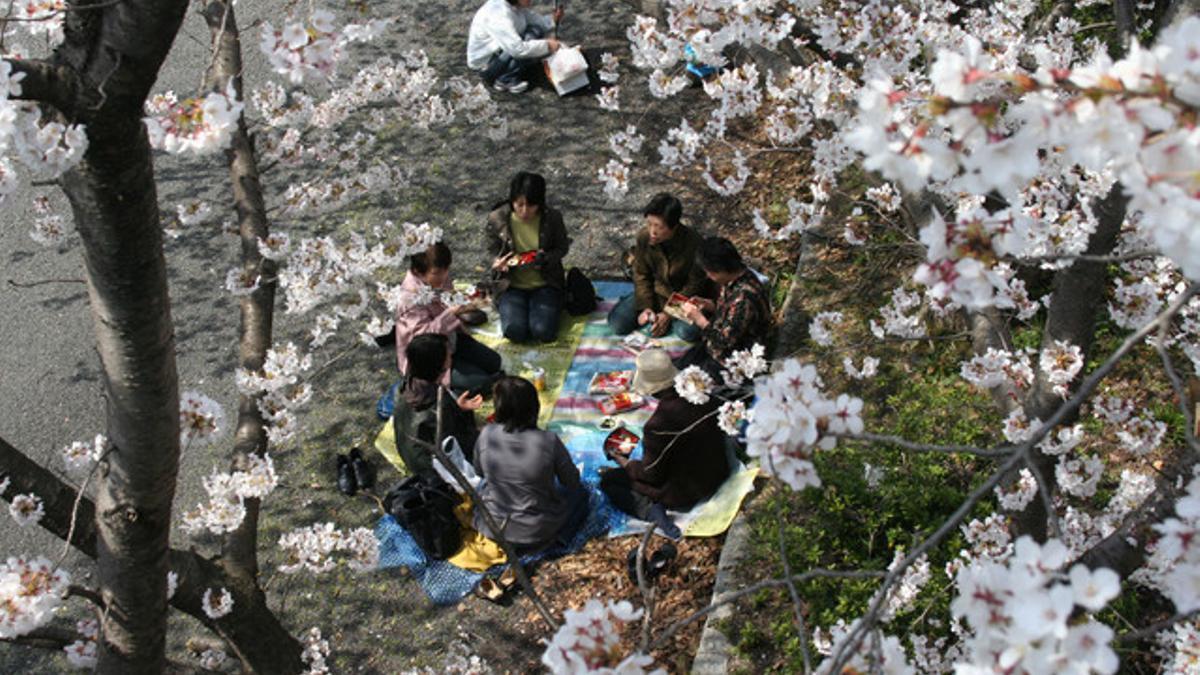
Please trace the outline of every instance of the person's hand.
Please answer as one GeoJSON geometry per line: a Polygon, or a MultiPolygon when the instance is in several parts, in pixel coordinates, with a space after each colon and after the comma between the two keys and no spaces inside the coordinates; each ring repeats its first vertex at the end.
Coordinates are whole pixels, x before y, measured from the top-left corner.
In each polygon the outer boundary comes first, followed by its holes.
{"type": "Polygon", "coordinates": [[[513,258],[515,254],[511,252],[498,257],[492,262],[492,270],[500,270],[502,271],[507,270],[510,262],[513,258]]]}
{"type": "Polygon", "coordinates": [[[639,326],[643,326],[654,321],[656,316],[654,310],[647,308],[640,313],[637,320],[639,326]]]}
{"type": "Polygon", "coordinates": [[[702,310],[697,304],[694,304],[690,301],[683,305],[683,311],[685,315],[693,324],[702,327],[707,324],[707,319],[702,310]]]}
{"type": "Polygon", "coordinates": [[[554,53],[559,49],[561,45],[559,41],[555,38],[546,38],[546,42],[549,48],[550,53],[554,53]]]}
{"type": "Polygon", "coordinates": [[[652,337],[661,337],[665,335],[670,328],[672,318],[665,312],[660,312],[655,317],[652,325],[651,332],[652,337]]]}
{"type": "Polygon", "coordinates": [[[483,403],[483,398],[482,394],[477,394],[472,397],[470,391],[461,393],[456,400],[457,405],[461,410],[468,411],[474,411],[479,409],[483,403]]]}
{"type": "Polygon", "coordinates": [[[462,304],[452,307],[451,311],[458,316],[460,316],[468,312],[479,308],[479,300],[469,300],[462,304]]]}
{"type": "Polygon", "coordinates": [[[687,301],[691,304],[694,305],[703,311],[715,311],[715,303],[709,299],[697,296],[693,296],[687,301]]]}
{"type": "Polygon", "coordinates": [[[555,24],[559,23],[564,15],[564,11],[561,6],[556,8],[551,15],[555,24]]]}

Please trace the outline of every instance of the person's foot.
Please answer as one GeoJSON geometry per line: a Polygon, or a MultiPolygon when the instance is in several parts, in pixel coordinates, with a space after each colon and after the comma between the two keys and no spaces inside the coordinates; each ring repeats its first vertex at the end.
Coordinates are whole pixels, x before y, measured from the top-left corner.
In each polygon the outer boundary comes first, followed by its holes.
{"type": "Polygon", "coordinates": [[[663,534],[669,538],[677,541],[681,539],[682,535],[681,531],[667,513],[664,507],[660,504],[654,504],[648,514],[650,521],[654,523],[663,534]]]}
{"type": "Polygon", "coordinates": [[[503,82],[500,80],[493,81],[493,89],[500,92],[506,92],[514,94],[519,94],[525,92],[529,87],[528,81],[520,80],[513,82],[503,82]]]}

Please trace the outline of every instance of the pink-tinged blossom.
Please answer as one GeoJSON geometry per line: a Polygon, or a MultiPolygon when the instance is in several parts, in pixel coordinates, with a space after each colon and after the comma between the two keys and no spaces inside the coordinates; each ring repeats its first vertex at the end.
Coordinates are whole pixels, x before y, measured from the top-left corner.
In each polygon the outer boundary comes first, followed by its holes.
{"type": "Polygon", "coordinates": [[[596,95],[597,103],[601,109],[614,112],[620,112],[620,85],[613,85],[611,86],[603,87],[600,92],[596,95]]]}
{"type": "Polygon", "coordinates": [[[765,358],[765,349],[763,345],[757,343],[745,350],[737,350],[722,364],[724,369],[722,374],[726,384],[733,386],[738,386],[762,373],[766,372],[769,365],[765,358]]]}
{"type": "Polygon", "coordinates": [[[302,660],[308,667],[307,675],[325,675],[330,672],[326,660],[331,652],[329,642],[322,638],[320,628],[312,627],[304,634],[302,660]]]}
{"type": "Polygon", "coordinates": [[[51,561],[43,557],[30,558],[10,557],[0,568],[0,638],[12,638],[24,635],[48,623],[60,607],[70,584],[70,576],[67,571],[56,567],[51,561]]]}
{"type": "Polygon", "coordinates": [[[832,325],[842,322],[845,316],[839,311],[820,312],[813,318],[809,325],[809,336],[812,341],[821,346],[827,347],[833,345],[833,336],[830,329],[832,325]]]}
{"type": "Polygon", "coordinates": [[[212,92],[201,98],[187,98],[180,101],[170,92],[152,97],[146,104],[147,117],[143,118],[152,147],[173,154],[184,154],[205,155],[228,147],[232,133],[243,110],[243,104],[237,98],[231,81],[224,92],[212,92]]]}
{"type": "Polygon", "coordinates": [[[616,675],[666,674],[662,669],[650,670],[654,660],[643,654],[629,650],[621,645],[620,630],[623,625],[641,618],[642,610],[635,610],[628,601],[602,603],[593,597],[580,610],[566,610],[563,623],[553,637],[542,656],[542,663],[554,673],[562,675],[581,675],[587,673],[606,673],[616,675]]]}
{"type": "Polygon", "coordinates": [[[33,493],[16,495],[10,499],[9,510],[11,516],[18,526],[23,528],[38,523],[45,514],[43,501],[33,493]]]}
{"type": "Polygon", "coordinates": [[[610,159],[606,165],[598,171],[598,177],[603,183],[605,196],[612,201],[619,201],[629,190],[629,165],[615,159],[610,159]]]}
{"type": "Polygon", "coordinates": [[[708,402],[714,383],[712,377],[702,369],[697,366],[689,366],[678,373],[674,379],[674,387],[682,398],[695,405],[702,405],[708,402]]]}
{"type": "Polygon", "coordinates": [[[995,493],[1000,507],[1007,511],[1018,512],[1022,511],[1031,503],[1037,492],[1037,483],[1029,469],[1022,469],[1017,480],[1007,487],[996,486],[995,493]]]}
{"type": "Polygon", "coordinates": [[[185,446],[193,444],[204,445],[215,441],[224,433],[224,412],[221,406],[214,400],[196,391],[187,391],[180,394],[179,422],[180,426],[180,443],[185,446]]]}
{"type": "Polygon", "coordinates": [[[228,615],[233,610],[234,602],[232,595],[227,589],[223,588],[218,589],[210,588],[204,592],[202,599],[202,607],[206,615],[209,619],[216,620],[228,615]]]}
{"type": "Polygon", "coordinates": [[[316,574],[328,572],[342,562],[356,571],[368,571],[378,566],[378,541],[369,529],[361,528],[345,532],[334,527],[333,523],[323,523],[285,533],[280,539],[279,544],[286,557],[284,562],[279,565],[279,570],[286,574],[292,574],[303,570],[316,574]]]}
{"type": "Polygon", "coordinates": [[[750,416],[743,401],[727,401],[719,408],[717,416],[718,425],[724,432],[732,437],[740,435],[742,423],[748,420],[750,416]]]}
{"type": "Polygon", "coordinates": [[[857,380],[863,380],[872,378],[876,375],[880,361],[878,358],[868,356],[864,357],[862,367],[858,368],[850,357],[846,355],[843,359],[842,365],[844,372],[851,378],[857,380]]]}
{"type": "Polygon", "coordinates": [[[1058,483],[1064,492],[1077,497],[1086,498],[1094,495],[1104,468],[1104,462],[1096,457],[1087,457],[1071,458],[1064,456],[1060,460],[1055,469],[1055,476],[1058,483]]]}

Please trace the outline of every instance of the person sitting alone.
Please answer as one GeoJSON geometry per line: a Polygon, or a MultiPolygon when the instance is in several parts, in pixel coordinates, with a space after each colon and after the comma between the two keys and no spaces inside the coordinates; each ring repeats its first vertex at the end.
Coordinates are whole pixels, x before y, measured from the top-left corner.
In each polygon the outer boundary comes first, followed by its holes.
{"type": "Polygon", "coordinates": [[[486,537],[498,539],[480,511],[485,508],[502,530],[501,534],[523,554],[539,551],[555,543],[565,543],[572,537],[587,513],[587,493],[583,488],[578,470],[559,437],[552,432],[538,429],[537,423],[540,406],[537,391],[532,383],[522,378],[507,376],[496,383],[494,391],[494,422],[484,427],[477,440],[474,453],[474,465],[483,482],[480,491],[481,504],[475,506],[474,527],[486,537]]]}
{"type": "Polygon", "coordinates": [[[700,329],[701,340],[676,360],[675,365],[681,369],[694,364],[700,367],[721,382],[721,363],[735,352],[750,349],[755,343],[765,346],[773,320],[768,292],[755,273],[746,266],[735,246],[728,239],[721,237],[707,237],[699,249],[699,263],[707,277],[720,288],[717,300],[697,299],[684,305],[684,310],[689,319],[700,329]]]}
{"type": "MultiPolygon", "coordinates": [[[[435,477],[432,451],[423,444],[434,444],[437,440],[439,390],[444,388],[444,376],[451,366],[451,357],[446,336],[434,333],[425,333],[413,337],[406,347],[407,369],[401,380],[393,412],[393,429],[397,451],[411,473],[435,477]]],[[[474,448],[479,433],[473,412],[481,407],[483,400],[481,395],[464,392],[456,398],[447,390],[441,395],[442,432],[444,437],[453,437],[466,454],[474,448]]]]}
{"type": "Polygon", "coordinates": [[[640,326],[650,325],[652,337],[660,337],[671,331],[688,342],[696,342],[701,330],[689,323],[672,318],[664,309],[672,294],[679,293],[689,298],[694,296],[712,298],[712,286],[695,260],[703,237],[682,223],[682,203],[667,192],[653,196],[643,211],[645,226],[636,236],[632,268],[634,293],[620,299],[608,315],[608,324],[616,335],[626,335],[640,326]]]}
{"type": "Polygon", "coordinates": [[[702,405],[695,405],[682,398],[673,386],[677,372],[666,350],[648,349],[638,355],[632,387],[635,392],[658,399],[658,406],[643,429],[643,456],[636,461],[614,453],[610,458],[620,466],[603,472],[599,487],[618,509],[638,518],[652,522],[669,538],[678,539],[682,533],[667,514],[666,509],[687,510],[713,495],[729,476],[730,468],[726,454],[726,435],[719,427],[715,413],[720,404],[714,397],[702,405]]]}
{"type": "Polygon", "coordinates": [[[464,329],[462,317],[478,308],[475,301],[449,307],[444,300],[445,295],[453,292],[450,270],[452,255],[450,248],[442,242],[438,242],[425,251],[411,256],[409,269],[400,287],[405,300],[398,306],[395,317],[395,338],[398,370],[403,373],[407,372],[408,361],[406,350],[412,339],[420,334],[434,333],[447,336],[452,355],[451,368],[444,376],[443,384],[458,392],[473,391],[477,393],[487,391],[502,372],[502,358],[498,353],[476,340],[464,329]]]}
{"type": "Polygon", "coordinates": [[[496,90],[518,94],[528,90],[530,76],[535,73],[540,59],[559,50],[560,42],[552,37],[545,37],[564,16],[561,6],[548,16],[529,10],[532,0],[488,0],[475,13],[469,29],[467,52],[467,62],[470,69],[481,72],[483,79],[496,90]]]}

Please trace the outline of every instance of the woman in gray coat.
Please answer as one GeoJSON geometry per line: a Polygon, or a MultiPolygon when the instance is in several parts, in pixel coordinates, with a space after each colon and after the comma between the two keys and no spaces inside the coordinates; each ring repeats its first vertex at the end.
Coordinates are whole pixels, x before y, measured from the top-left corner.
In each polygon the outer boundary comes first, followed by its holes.
{"type": "Polygon", "coordinates": [[[499,379],[494,388],[495,420],[481,431],[475,446],[474,465],[484,480],[474,518],[474,527],[486,536],[496,538],[478,509],[485,508],[503,529],[503,536],[523,554],[538,551],[557,541],[566,541],[573,535],[582,515],[586,515],[586,496],[578,471],[565,447],[555,433],[537,429],[539,406],[537,391],[528,380],[512,376],[499,379]]]}

